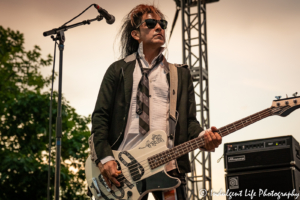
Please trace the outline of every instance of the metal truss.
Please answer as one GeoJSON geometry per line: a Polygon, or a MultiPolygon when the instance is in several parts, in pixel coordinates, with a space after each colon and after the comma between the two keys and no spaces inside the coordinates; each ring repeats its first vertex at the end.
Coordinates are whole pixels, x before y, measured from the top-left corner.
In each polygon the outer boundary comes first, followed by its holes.
{"type": "MultiPolygon", "coordinates": [[[[209,109],[209,93],[208,70],[207,45],[206,12],[206,3],[210,3],[219,0],[181,0],[181,1],[182,33],[183,63],[188,64],[190,68],[191,74],[193,79],[196,102],[197,118],[204,129],[210,128],[209,109]]],[[[188,199],[199,200],[212,200],[211,189],[212,189],[211,168],[211,157],[210,152],[200,151],[195,151],[190,153],[190,157],[192,172],[187,175],[187,183],[188,199]]],[[[179,4],[178,0],[175,2],[179,4]]]]}

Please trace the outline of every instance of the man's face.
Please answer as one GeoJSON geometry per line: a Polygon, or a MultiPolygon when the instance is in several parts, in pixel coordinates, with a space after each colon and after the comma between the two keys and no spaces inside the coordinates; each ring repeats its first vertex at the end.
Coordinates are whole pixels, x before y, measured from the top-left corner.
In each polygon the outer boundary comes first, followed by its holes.
{"type": "MultiPolygon", "coordinates": [[[[143,42],[143,45],[146,46],[151,46],[155,48],[161,47],[165,42],[165,30],[161,28],[161,27],[158,22],[155,27],[153,29],[149,29],[146,24],[146,22],[144,22],[140,25],[139,30],[140,28],[139,38],[139,42],[143,42]]],[[[142,17],[142,21],[144,21],[146,19],[152,19],[161,20],[161,19],[158,15],[156,16],[150,13],[145,13],[142,17]]]]}

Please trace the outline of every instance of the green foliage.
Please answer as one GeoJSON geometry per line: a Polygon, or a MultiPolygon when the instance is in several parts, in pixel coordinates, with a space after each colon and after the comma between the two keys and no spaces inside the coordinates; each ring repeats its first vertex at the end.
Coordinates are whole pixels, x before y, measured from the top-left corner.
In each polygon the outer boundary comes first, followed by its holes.
{"type": "MultiPolygon", "coordinates": [[[[24,51],[24,39],[23,34],[4,28],[0,25],[0,162],[0,200],[17,199],[47,199],[48,153],[48,141],[50,93],[40,91],[50,84],[51,77],[43,77],[40,71],[40,67],[49,66],[52,62],[52,58],[49,54],[46,60],[41,58],[41,49],[36,45],[32,51],[24,51]]],[[[90,117],[83,117],[77,114],[74,108],[70,106],[68,101],[63,98],[62,109],[62,126],[63,132],[61,157],[62,161],[61,170],[61,193],[62,199],[86,199],[85,192],[86,194],[84,163],[88,155],[88,138],[90,134],[87,124],[90,123],[90,117]]],[[[54,92],[52,127],[52,150],[51,157],[52,163],[55,167],[55,125],[57,113],[57,93],[54,92]]],[[[51,176],[51,193],[53,196],[54,171],[54,167],[52,167],[51,176]]]]}

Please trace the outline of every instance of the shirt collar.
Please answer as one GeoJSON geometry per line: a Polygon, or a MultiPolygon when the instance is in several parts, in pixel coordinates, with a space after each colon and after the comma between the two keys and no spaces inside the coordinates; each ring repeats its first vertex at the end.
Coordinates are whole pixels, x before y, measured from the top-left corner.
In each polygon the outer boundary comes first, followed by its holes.
{"type": "Polygon", "coordinates": [[[143,61],[146,66],[147,67],[149,68],[150,67],[154,64],[157,59],[163,52],[166,48],[165,47],[161,47],[161,49],[158,55],[153,59],[151,64],[150,64],[145,60],[145,56],[143,52],[143,42],[140,42],[139,45],[138,49],[138,53],[140,57],[143,61]]]}

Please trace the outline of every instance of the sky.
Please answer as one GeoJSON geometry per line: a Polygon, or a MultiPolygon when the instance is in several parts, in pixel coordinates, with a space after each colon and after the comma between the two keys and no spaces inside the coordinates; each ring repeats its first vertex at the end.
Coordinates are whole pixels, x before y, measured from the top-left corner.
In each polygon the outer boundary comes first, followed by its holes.
{"type": "MultiPolygon", "coordinates": [[[[262,110],[270,107],[275,96],[290,97],[296,92],[300,93],[300,66],[299,62],[300,42],[300,1],[290,0],[266,0],[262,1],[254,0],[219,0],[221,1],[207,5],[207,22],[209,85],[210,115],[210,124],[217,127],[221,127],[262,110]]],[[[50,37],[43,37],[43,32],[60,26],[81,12],[91,4],[96,3],[115,16],[116,20],[114,24],[108,25],[105,20],[65,31],[66,38],[63,65],[63,94],[79,114],[86,116],[93,112],[100,85],[105,72],[109,65],[120,58],[118,47],[119,42],[116,38],[120,28],[122,19],[133,7],[141,3],[154,3],[165,14],[171,26],[176,9],[174,0],[111,0],[107,1],[95,0],[66,0],[62,1],[54,0],[50,1],[40,0],[0,0],[0,25],[22,32],[25,38],[25,49],[30,50],[35,44],[40,46],[44,57],[48,54],[53,54],[53,42],[50,37]]],[[[212,187],[214,191],[225,190],[224,171],[224,159],[217,164],[217,159],[223,155],[223,144],[227,143],[287,135],[292,135],[300,142],[299,122],[300,116],[300,110],[296,110],[287,117],[272,116],[223,138],[222,145],[212,153],[212,187]]],[[[182,63],[181,22],[179,18],[168,46],[168,61],[172,63],[182,63]]],[[[93,7],[73,22],[74,23],[97,17],[97,12],[93,7]]],[[[51,67],[41,69],[44,75],[50,75],[51,67]]],[[[213,199],[218,200],[225,199],[225,197],[214,196],[213,199]]],[[[170,36],[170,25],[166,32],[170,36]]],[[[56,62],[56,72],[59,66],[56,62]]],[[[57,91],[57,81],[55,87],[57,91]]]]}

